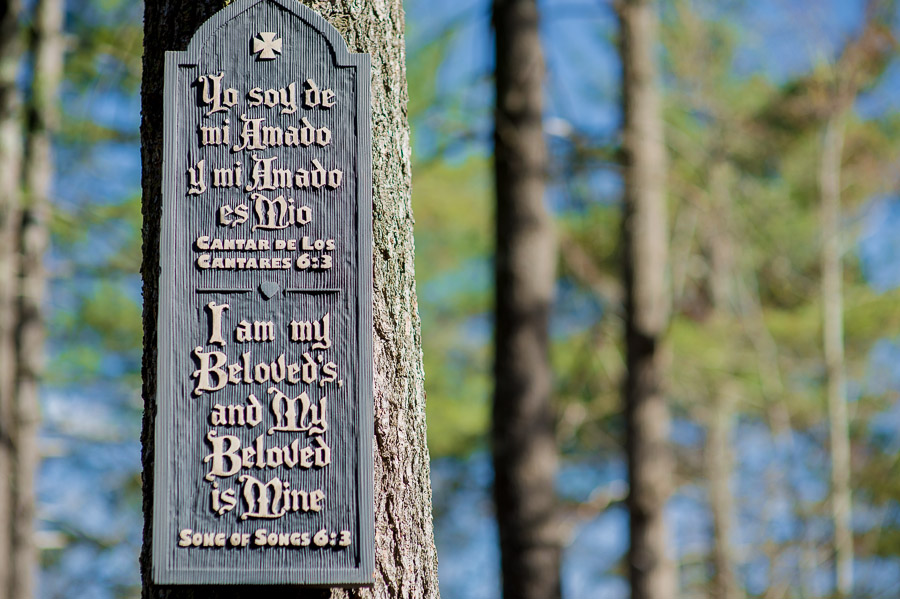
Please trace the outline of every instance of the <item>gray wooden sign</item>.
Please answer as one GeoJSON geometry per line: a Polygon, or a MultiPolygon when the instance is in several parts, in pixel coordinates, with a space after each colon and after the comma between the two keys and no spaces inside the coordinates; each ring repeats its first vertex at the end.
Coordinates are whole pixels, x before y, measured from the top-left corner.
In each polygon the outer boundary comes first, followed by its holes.
{"type": "Polygon", "coordinates": [[[372,369],[370,56],[350,53],[338,30],[295,0],[237,0],[202,25],[185,52],[167,52],[165,70],[165,143],[154,473],[153,576],[156,584],[288,584],[355,585],[371,583],[374,569],[372,443],[373,373],[372,369]]]}

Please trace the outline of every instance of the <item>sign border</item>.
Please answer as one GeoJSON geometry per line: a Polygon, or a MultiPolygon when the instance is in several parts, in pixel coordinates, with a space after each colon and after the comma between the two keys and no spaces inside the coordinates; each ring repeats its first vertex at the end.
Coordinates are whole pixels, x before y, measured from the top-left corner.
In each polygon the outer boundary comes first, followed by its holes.
{"type": "Polygon", "coordinates": [[[159,300],[157,322],[157,394],[145,408],[155,410],[153,469],[152,579],[158,585],[271,585],[364,586],[374,583],[374,466],[373,462],[374,414],[374,387],[372,295],[373,291],[372,256],[372,166],[370,89],[371,63],[369,54],[351,53],[340,32],[320,15],[297,0],[236,0],[214,15],[198,28],[185,51],[166,51],[165,56],[164,87],[164,130],[161,211],[159,300]],[[181,143],[177,136],[179,101],[176,85],[178,69],[198,66],[203,45],[230,21],[264,1],[276,4],[324,35],[333,53],[333,67],[356,69],[357,202],[356,233],[358,294],[356,299],[359,382],[359,393],[357,398],[359,463],[357,477],[360,550],[360,561],[357,568],[343,569],[299,568],[236,570],[222,567],[207,569],[169,568],[166,564],[170,551],[178,550],[168,517],[170,512],[165,493],[157,491],[157,485],[170,479],[172,465],[164,453],[171,444],[171,432],[166,426],[173,417],[171,402],[159,402],[159,396],[175,387],[175,373],[170,358],[175,348],[171,337],[158,334],[166,329],[162,325],[176,322],[176,308],[173,295],[176,251],[176,204],[185,200],[176,197],[175,155],[181,143]]]}

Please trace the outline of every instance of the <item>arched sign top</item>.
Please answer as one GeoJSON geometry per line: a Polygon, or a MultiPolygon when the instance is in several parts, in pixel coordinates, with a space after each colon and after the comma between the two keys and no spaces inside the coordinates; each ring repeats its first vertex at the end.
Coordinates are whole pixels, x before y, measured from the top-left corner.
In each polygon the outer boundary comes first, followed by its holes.
{"type": "Polygon", "coordinates": [[[358,63],[354,58],[362,55],[351,53],[341,33],[331,24],[319,14],[303,4],[298,0],[236,0],[213,15],[196,31],[183,55],[184,59],[192,61],[198,59],[204,45],[232,21],[248,11],[259,5],[268,3],[276,5],[288,13],[301,20],[318,32],[324,37],[334,55],[336,66],[350,66],[358,63]]]}

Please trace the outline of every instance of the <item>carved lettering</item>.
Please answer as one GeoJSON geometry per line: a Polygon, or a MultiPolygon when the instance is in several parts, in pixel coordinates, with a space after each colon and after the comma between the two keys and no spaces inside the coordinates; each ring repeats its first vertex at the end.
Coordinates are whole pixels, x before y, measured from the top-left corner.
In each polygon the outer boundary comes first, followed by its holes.
{"type": "Polygon", "coordinates": [[[233,405],[225,406],[215,403],[210,413],[210,421],[213,426],[242,426],[246,425],[252,428],[258,426],[262,421],[262,406],[254,394],[249,394],[247,398],[248,405],[233,405]]]}
{"type": "Polygon", "coordinates": [[[254,153],[251,157],[254,163],[249,182],[245,187],[245,191],[268,191],[288,188],[305,189],[309,188],[320,189],[324,187],[335,189],[341,186],[343,179],[343,172],[338,169],[326,170],[318,159],[313,159],[311,163],[312,169],[298,168],[294,171],[277,167],[278,156],[264,158],[254,153]]]}
{"type": "Polygon", "coordinates": [[[188,176],[189,182],[188,195],[199,195],[204,193],[207,189],[205,168],[205,160],[200,160],[196,165],[188,169],[188,176]]]}
{"type": "Polygon", "coordinates": [[[293,342],[314,342],[311,349],[327,349],[331,347],[330,328],[330,313],[326,313],[320,320],[314,321],[291,321],[290,326],[291,333],[290,337],[293,342]]]}
{"type": "Polygon", "coordinates": [[[210,302],[206,305],[206,309],[210,312],[210,334],[207,343],[211,345],[215,344],[225,346],[225,340],[222,334],[222,313],[229,308],[229,304],[223,304],[219,305],[214,302],[210,302]]]}
{"type": "Polygon", "coordinates": [[[208,117],[214,113],[226,111],[236,105],[238,101],[238,94],[237,90],[232,88],[222,90],[222,83],[225,73],[223,72],[216,75],[209,74],[199,77],[197,81],[201,86],[201,100],[204,105],[210,106],[210,110],[206,112],[204,116],[208,117]]]}
{"type": "Polygon", "coordinates": [[[305,391],[294,398],[290,398],[275,387],[270,387],[267,392],[273,396],[271,402],[271,410],[275,417],[275,424],[268,429],[268,434],[272,435],[275,431],[288,432],[303,432],[309,435],[323,435],[327,429],[327,398],[323,396],[318,405],[313,405],[305,391]]]}
{"type": "Polygon", "coordinates": [[[229,120],[225,119],[222,127],[214,126],[209,126],[199,125],[198,129],[199,145],[204,146],[209,146],[228,145],[230,142],[230,133],[229,120]]]}
{"type": "Polygon", "coordinates": [[[312,108],[320,106],[325,109],[329,109],[336,105],[335,94],[331,89],[320,90],[316,84],[312,79],[308,79],[305,83],[306,88],[304,92],[304,106],[307,108],[312,108]]]}
{"type": "Polygon", "coordinates": [[[271,321],[254,321],[252,324],[245,320],[241,320],[235,331],[235,336],[237,341],[242,343],[251,342],[270,342],[275,340],[275,324],[271,321]]]}

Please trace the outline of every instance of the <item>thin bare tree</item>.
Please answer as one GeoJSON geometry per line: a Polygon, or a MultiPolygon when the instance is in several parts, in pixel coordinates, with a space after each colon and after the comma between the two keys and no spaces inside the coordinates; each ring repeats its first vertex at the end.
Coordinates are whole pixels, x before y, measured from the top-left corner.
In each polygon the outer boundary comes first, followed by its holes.
{"type": "MultiPolygon", "coordinates": [[[[730,375],[714,383],[707,422],[706,466],[710,508],[713,523],[712,572],[711,595],[712,599],[739,599],[739,588],[735,570],[735,562],[732,537],[734,528],[734,497],[730,485],[734,473],[733,462],[732,437],[738,397],[737,383],[730,375]]],[[[716,160],[709,169],[709,187],[710,207],[707,218],[705,235],[710,254],[709,281],[711,293],[713,322],[718,323],[736,316],[735,278],[736,268],[735,245],[729,177],[729,166],[726,161],[716,160]]]]}
{"type": "Polygon", "coordinates": [[[854,545],[852,527],[851,456],[850,427],[847,405],[847,387],[844,345],[843,268],[841,221],[841,176],[848,115],[861,89],[872,82],[883,69],[894,44],[888,28],[895,3],[891,0],[869,0],[866,6],[866,24],[858,37],[849,41],[832,70],[832,77],[828,87],[829,101],[825,103],[823,134],[818,176],[821,220],[821,247],[820,256],[823,348],[831,462],[831,505],[834,530],[835,586],[837,596],[841,598],[851,597],[853,590],[854,545]]]}

